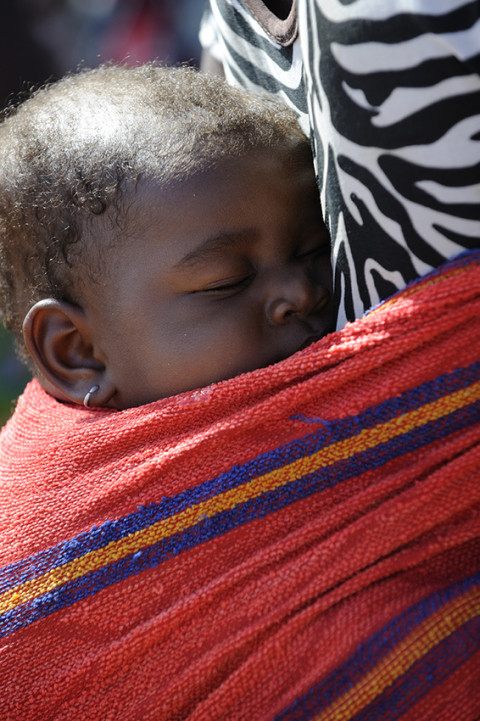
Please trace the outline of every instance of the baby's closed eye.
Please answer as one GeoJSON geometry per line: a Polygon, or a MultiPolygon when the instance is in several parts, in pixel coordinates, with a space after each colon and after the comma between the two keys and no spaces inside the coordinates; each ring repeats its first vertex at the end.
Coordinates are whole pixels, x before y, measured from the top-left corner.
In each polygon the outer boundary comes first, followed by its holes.
{"type": "Polygon", "coordinates": [[[190,292],[196,294],[202,293],[207,294],[228,296],[233,295],[247,287],[252,281],[254,277],[255,273],[253,273],[219,279],[204,285],[190,292]]]}

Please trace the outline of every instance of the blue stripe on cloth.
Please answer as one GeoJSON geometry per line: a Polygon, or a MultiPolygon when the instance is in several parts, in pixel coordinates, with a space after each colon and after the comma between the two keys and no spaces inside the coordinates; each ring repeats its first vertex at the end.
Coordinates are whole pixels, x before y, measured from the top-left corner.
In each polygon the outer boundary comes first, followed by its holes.
{"type": "MultiPolygon", "coordinates": [[[[433,593],[412,606],[362,644],[345,662],[274,718],[274,721],[309,721],[326,709],[335,701],[352,688],[376,666],[420,624],[454,600],[480,585],[480,572],[433,593]]],[[[411,694],[411,705],[418,702],[422,696],[430,691],[432,686],[457,668],[479,650],[478,637],[473,645],[471,632],[478,629],[479,618],[477,616],[439,643],[373,702],[369,704],[358,714],[352,717],[350,721],[373,721],[377,719],[394,721],[409,709],[404,707],[400,710],[400,704],[406,705],[411,694]],[[417,681],[426,674],[420,686],[417,681]]]]}
{"type": "MultiPolygon", "coordinates": [[[[47,615],[81,600],[146,569],[156,567],[168,559],[249,523],[263,518],[283,508],[385,464],[403,453],[408,453],[470,425],[472,421],[472,407],[466,407],[391,440],[297,479],[259,496],[239,504],[210,518],[206,518],[185,530],[93,571],[88,572],[73,581],[68,581],[0,616],[0,636],[6,635],[47,615]]],[[[480,410],[477,406],[475,420],[479,420],[480,410]]],[[[104,537],[101,546],[108,545],[104,537]]],[[[120,539],[128,535],[124,533],[120,539]]],[[[102,531],[102,526],[96,532],[102,531]]]]}
{"type": "MultiPolygon", "coordinates": [[[[323,421],[319,419],[300,419],[312,423],[322,424],[320,429],[261,455],[245,464],[233,467],[227,472],[172,497],[139,509],[125,517],[107,522],[43,552],[0,569],[0,593],[41,575],[54,568],[145,528],[210,498],[248,482],[255,478],[280,468],[302,457],[307,457],[337,442],[354,437],[364,430],[416,409],[478,381],[480,374],[480,362],[437,378],[355,416],[333,421],[323,421]]],[[[289,495],[302,492],[298,485],[305,483],[305,491],[290,502],[332,486],[331,476],[339,482],[383,464],[403,451],[413,450],[432,440],[432,434],[440,433],[440,437],[445,437],[458,428],[462,428],[479,421],[480,410],[476,403],[378,446],[359,453],[326,469],[322,469],[315,474],[315,487],[310,485],[305,478],[294,482],[289,495]],[[410,445],[408,449],[402,448],[406,440],[410,445]]]]}
{"type": "Polygon", "coordinates": [[[440,685],[453,673],[480,651],[480,617],[476,616],[440,642],[410,668],[406,674],[402,676],[371,703],[366,706],[361,712],[352,717],[350,721],[397,721],[435,688],[440,685]]]}

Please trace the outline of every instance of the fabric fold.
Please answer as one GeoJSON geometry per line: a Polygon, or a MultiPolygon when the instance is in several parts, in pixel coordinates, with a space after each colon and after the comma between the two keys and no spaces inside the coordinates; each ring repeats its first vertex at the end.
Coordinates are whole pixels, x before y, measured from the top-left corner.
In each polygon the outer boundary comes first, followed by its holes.
{"type": "Polygon", "coordinates": [[[278,364],[208,387],[126,411],[93,410],[61,404],[46,394],[35,380],[27,387],[0,438],[0,713],[7,719],[232,719],[302,721],[312,719],[457,719],[472,721],[480,715],[480,587],[480,252],[464,254],[406,288],[362,318],[278,364]]]}

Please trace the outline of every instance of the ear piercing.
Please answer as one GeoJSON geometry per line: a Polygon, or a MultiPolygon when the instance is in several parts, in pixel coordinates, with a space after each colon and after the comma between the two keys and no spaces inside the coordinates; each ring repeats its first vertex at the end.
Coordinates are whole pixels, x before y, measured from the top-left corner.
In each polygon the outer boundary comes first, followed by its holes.
{"type": "Polygon", "coordinates": [[[91,396],[99,390],[99,385],[95,385],[90,388],[90,390],[85,394],[83,402],[85,408],[89,408],[90,406],[90,402],[91,396]]]}

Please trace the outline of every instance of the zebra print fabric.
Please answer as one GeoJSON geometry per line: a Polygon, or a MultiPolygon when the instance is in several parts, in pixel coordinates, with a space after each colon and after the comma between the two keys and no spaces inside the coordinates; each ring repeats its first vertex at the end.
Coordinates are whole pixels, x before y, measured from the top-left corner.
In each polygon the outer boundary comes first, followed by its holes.
{"type": "Polygon", "coordinates": [[[331,235],[339,328],[413,280],[466,249],[479,248],[480,228],[480,2],[461,0],[391,0],[382,4],[371,0],[298,0],[299,35],[293,44],[284,47],[270,37],[266,29],[239,0],[210,0],[210,12],[205,17],[200,40],[223,63],[227,81],[253,91],[275,93],[296,110],[303,129],[311,138],[324,216],[331,235]]]}

